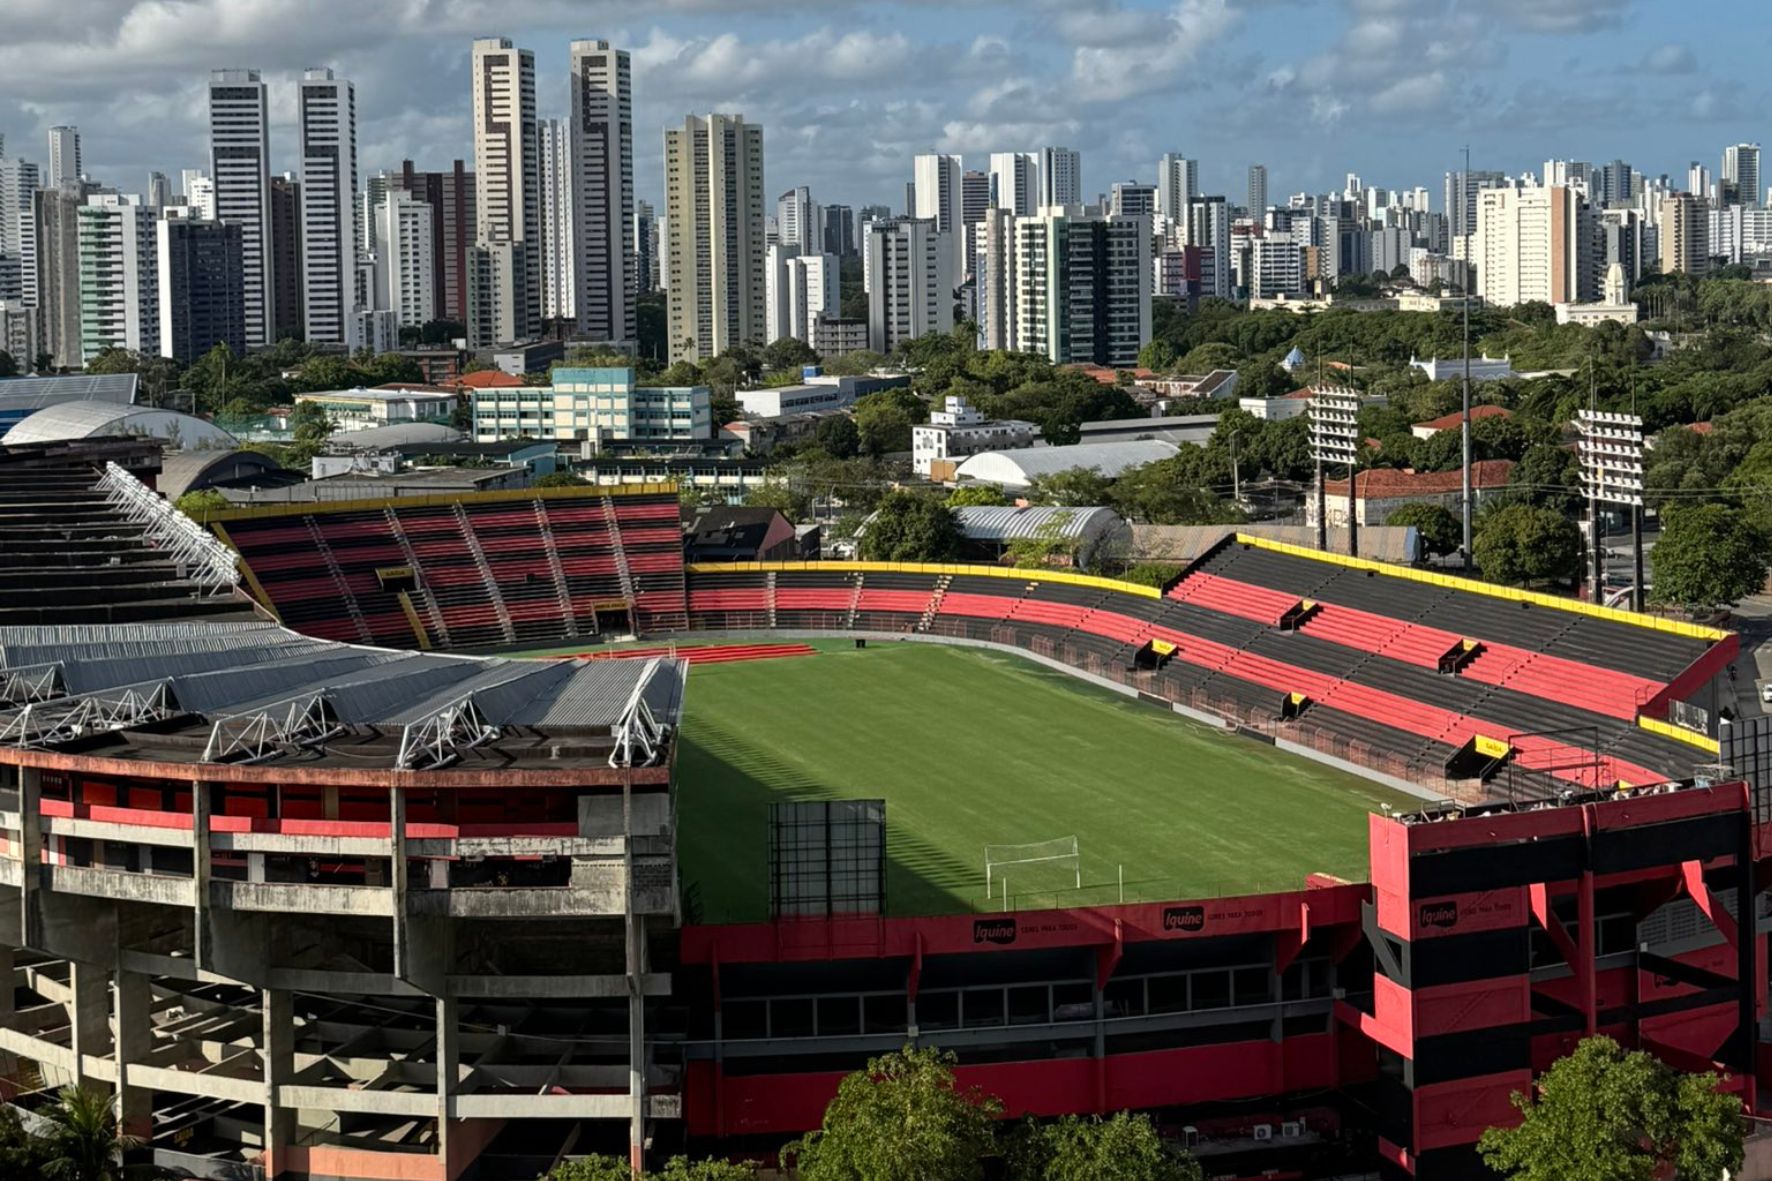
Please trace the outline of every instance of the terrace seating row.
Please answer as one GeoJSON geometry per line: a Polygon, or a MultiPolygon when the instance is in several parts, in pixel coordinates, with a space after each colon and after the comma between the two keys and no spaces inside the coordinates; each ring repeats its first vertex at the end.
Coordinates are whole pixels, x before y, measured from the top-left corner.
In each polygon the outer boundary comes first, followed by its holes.
{"type": "Polygon", "coordinates": [[[418,501],[247,515],[221,522],[219,529],[235,547],[258,586],[285,624],[317,636],[384,645],[463,648],[546,643],[597,633],[607,627],[654,632],[682,630],[688,622],[676,499],[668,495],[465,496],[448,502],[418,501]]]}

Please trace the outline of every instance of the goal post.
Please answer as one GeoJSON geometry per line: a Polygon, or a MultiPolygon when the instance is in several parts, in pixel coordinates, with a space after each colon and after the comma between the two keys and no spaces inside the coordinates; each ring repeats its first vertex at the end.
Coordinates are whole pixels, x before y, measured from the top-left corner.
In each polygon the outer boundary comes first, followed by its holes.
{"type": "Polygon", "coordinates": [[[987,899],[995,897],[998,886],[1005,882],[1005,871],[1012,866],[1050,865],[1063,870],[1068,861],[1076,887],[1081,888],[1079,839],[1074,835],[1037,842],[1021,844],[986,844],[984,853],[987,899]]]}

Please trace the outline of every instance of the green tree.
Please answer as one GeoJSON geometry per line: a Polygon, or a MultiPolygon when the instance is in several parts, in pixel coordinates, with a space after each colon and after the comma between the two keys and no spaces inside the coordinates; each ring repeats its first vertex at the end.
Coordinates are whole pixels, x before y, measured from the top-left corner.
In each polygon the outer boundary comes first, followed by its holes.
{"type": "Polygon", "coordinates": [[[322,353],[311,357],[300,364],[294,380],[294,388],[299,392],[312,392],[352,388],[361,383],[363,376],[346,358],[322,353]]]}
{"type": "Polygon", "coordinates": [[[1748,518],[1725,506],[1712,504],[1684,507],[1667,513],[1660,538],[1650,552],[1653,585],[1651,595],[1655,602],[1681,606],[1695,612],[1731,604],[1763,588],[1772,554],[1772,540],[1748,518]]]}
{"type": "Polygon", "coordinates": [[[571,471],[557,470],[541,476],[532,481],[531,486],[537,488],[570,487],[581,487],[585,486],[585,481],[571,471]]]}
{"type": "Polygon", "coordinates": [[[819,421],[814,432],[814,442],[834,458],[845,459],[853,458],[859,453],[861,445],[860,433],[853,419],[849,415],[834,414],[819,421]]]}
{"type": "Polygon", "coordinates": [[[859,350],[852,353],[827,359],[824,363],[824,370],[829,375],[863,376],[871,373],[885,364],[886,358],[881,354],[868,350],[859,350]]]}
{"type": "Polygon", "coordinates": [[[928,404],[912,390],[900,387],[864,395],[856,403],[853,416],[862,452],[876,457],[890,453],[911,450],[911,427],[928,419],[928,404]]]}
{"type": "Polygon", "coordinates": [[[656,1174],[663,1181],[752,1181],[757,1174],[754,1165],[711,1159],[695,1161],[679,1156],[668,1159],[663,1169],[656,1174]]]}
{"type": "Polygon", "coordinates": [[[800,1181],[973,1181],[983,1175],[983,1160],[995,1151],[994,1123],[1002,1102],[975,1089],[960,1090],[953,1075],[954,1057],[931,1048],[907,1049],[870,1060],[865,1069],[846,1076],[826,1111],[821,1128],[784,1147],[782,1157],[796,1169],[800,1181]]]}
{"type": "Polygon", "coordinates": [[[182,495],[176,500],[175,505],[178,511],[200,523],[206,523],[212,513],[226,510],[231,507],[230,503],[220,491],[212,488],[188,492],[182,495]]]}
{"type": "Polygon", "coordinates": [[[41,1175],[54,1181],[120,1181],[125,1175],[123,1155],[141,1145],[140,1139],[122,1132],[109,1097],[80,1087],[68,1087],[60,1091],[56,1105],[43,1112],[52,1125],[46,1139],[47,1149],[41,1175]]]}
{"type": "Polygon", "coordinates": [[[791,370],[797,376],[802,366],[819,364],[819,355],[801,339],[789,336],[767,345],[762,351],[762,362],[768,370],[791,370]]]}
{"type": "Polygon", "coordinates": [[[4,350],[0,350],[0,378],[11,378],[19,375],[19,366],[12,354],[4,350]]]}
{"type": "Polygon", "coordinates": [[[1575,451],[1552,443],[1538,443],[1529,447],[1509,475],[1509,492],[1528,502],[1569,515],[1575,511],[1580,499],[1579,462],[1575,451]]]}
{"type": "Polygon", "coordinates": [[[1127,568],[1118,576],[1120,580],[1146,586],[1164,587],[1180,573],[1181,567],[1172,563],[1147,561],[1137,563],[1127,568]]]}
{"type": "Polygon", "coordinates": [[[980,506],[987,507],[1008,505],[1010,501],[1000,488],[985,483],[955,487],[947,496],[946,503],[949,508],[970,507],[980,506]]]}
{"type": "Polygon", "coordinates": [[[1019,1181],[1199,1181],[1203,1172],[1190,1156],[1165,1143],[1148,1116],[1120,1112],[1106,1119],[1069,1116],[1044,1124],[1027,1121],[1013,1138],[1008,1155],[1008,1175],[1019,1181]]]}
{"type": "Polygon", "coordinates": [[[632,1181],[633,1175],[629,1162],[612,1156],[604,1155],[594,1155],[562,1162],[549,1171],[540,1181],[632,1181]]]}
{"type": "Polygon", "coordinates": [[[1239,369],[1236,392],[1239,397],[1251,397],[1270,398],[1283,396],[1297,387],[1292,375],[1271,361],[1248,362],[1239,369]]]}
{"type": "Polygon", "coordinates": [[[1025,492],[1025,497],[1031,504],[1064,507],[1088,507],[1101,506],[1109,504],[1113,481],[1094,468],[1074,467],[1049,474],[1035,474],[1025,492]]]}
{"type": "Polygon", "coordinates": [[[48,1146],[44,1140],[30,1134],[24,1127],[18,1111],[9,1105],[0,1105],[0,1177],[33,1178],[43,1176],[47,1162],[48,1146]]]}
{"type": "Polygon", "coordinates": [[[1389,514],[1384,523],[1388,526],[1413,526],[1417,528],[1423,552],[1432,555],[1443,555],[1458,551],[1462,541],[1462,525],[1460,519],[1441,505],[1424,502],[1406,504],[1389,514]]]}
{"type": "MultiPolygon", "coordinates": [[[[711,1159],[694,1161],[678,1155],[668,1160],[662,1169],[650,1174],[664,1181],[751,1181],[755,1176],[754,1166],[711,1159]]],[[[614,1156],[594,1155],[561,1163],[537,1181],[632,1181],[632,1173],[628,1162],[614,1156]]]]}
{"type": "Polygon", "coordinates": [[[322,405],[312,402],[299,402],[289,415],[293,441],[296,445],[317,448],[333,433],[334,426],[326,410],[322,405]]]}
{"type": "Polygon", "coordinates": [[[895,490],[885,496],[859,539],[860,552],[863,559],[877,561],[945,561],[957,557],[961,547],[961,537],[952,513],[940,499],[932,495],[895,490]]]}
{"type": "Polygon", "coordinates": [[[1645,1051],[1625,1051],[1609,1037],[1590,1037],[1538,1078],[1534,1094],[1513,1093],[1512,1102],[1524,1118],[1516,1128],[1489,1128],[1479,1141],[1479,1150],[1487,1166],[1514,1181],[1644,1181],[1669,1176],[1686,1181],[1707,1181],[1740,1170],[1744,1156],[1744,1122],[1739,1099],[1717,1091],[1715,1074],[1681,1075],[1645,1051]]]}
{"type": "Polygon", "coordinates": [[[1075,539],[1066,537],[1065,532],[1072,518],[1072,513],[1066,511],[1055,513],[1036,527],[1031,536],[1013,539],[1006,548],[1016,568],[1043,569],[1054,565],[1057,558],[1074,556],[1077,547],[1075,539]]]}
{"type": "Polygon", "coordinates": [[[1573,580],[1581,567],[1581,536],[1574,523],[1554,511],[1524,504],[1512,504],[1485,514],[1473,540],[1473,556],[1486,579],[1503,584],[1529,586],[1536,583],[1573,580]]]}

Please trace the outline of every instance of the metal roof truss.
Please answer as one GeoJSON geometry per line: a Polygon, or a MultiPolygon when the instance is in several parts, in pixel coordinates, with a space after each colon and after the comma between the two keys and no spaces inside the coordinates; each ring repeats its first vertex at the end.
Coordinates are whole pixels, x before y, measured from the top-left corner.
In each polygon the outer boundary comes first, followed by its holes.
{"type": "Polygon", "coordinates": [[[214,721],[203,756],[203,762],[224,762],[234,760],[250,764],[268,760],[298,749],[318,746],[345,729],[332,718],[325,693],[318,693],[273,704],[253,713],[225,716],[214,721]]]}
{"type": "Polygon", "coordinates": [[[88,735],[123,730],[172,717],[179,713],[169,691],[170,681],[163,681],[42,702],[31,702],[9,714],[0,714],[0,744],[24,747],[50,747],[88,735]]]}

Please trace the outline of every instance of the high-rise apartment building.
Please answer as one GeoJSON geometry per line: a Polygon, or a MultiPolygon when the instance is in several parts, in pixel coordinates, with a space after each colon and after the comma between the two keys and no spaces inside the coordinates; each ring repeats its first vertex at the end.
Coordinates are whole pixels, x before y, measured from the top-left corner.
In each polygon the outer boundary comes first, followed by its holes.
{"type": "Polygon", "coordinates": [[[770,342],[792,337],[814,347],[817,323],[823,319],[836,319],[839,307],[839,274],[837,256],[822,252],[805,253],[796,246],[777,244],[769,247],[767,254],[767,336],[770,342]]]}
{"type": "Polygon", "coordinates": [[[633,224],[634,251],[631,261],[631,277],[630,288],[636,296],[648,294],[659,287],[659,224],[652,204],[644,201],[635,201],[633,224]]]}
{"type": "Polygon", "coordinates": [[[1200,272],[1201,294],[1227,299],[1232,294],[1232,277],[1230,253],[1230,237],[1231,227],[1228,205],[1223,196],[1195,196],[1186,204],[1181,245],[1185,247],[1197,247],[1200,251],[1200,272]]]}
{"type": "Polygon", "coordinates": [[[1634,195],[1635,185],[1635,172],[1626,161],[1615,159],[1598,170],[1590,185],[1590,199],[1597,208],[1604,208],[1613,204],[1628,203],[1634,195]]]}
{"type": "Polygon", "coordinates": [[[706,360],[737,344],[760,344],[767,331],[763,178],[763,129],[737,115],[687,116],[683,127],[666,129],[665,144],[668,231],[669,359],[706,360]]]}
{"type": "Polygon", "coordinates": [[[465,325],[468,318],[468,252],[475,242],[475,175],[458,158],[449,171],[419,171],[411,160],[403,161],[400,173],[389,178],[389,191],[406,191],[432,208],[433,305],[437,318],[465,325]]]}
{"type": "Polygon", "coordinates": [[[1173,221],[1180,222],[1185,218],[1188,203],[1199,194],[1198,161],[1168,152],[1159,159],[1157,184],[1159,213],[1173,221]]]}
{"type": "Polygon", "coordinates": [[[199,217],[188,206],[165,209],[155,227],[157,240],[157,288],[160,354],[189,366],[220,342],[238,355],[246,350],[241,227],[199,217]]]}
{"type": "Polygon", "coordinates": [[[73,126],[54,126],[48,132],[49,168],[45,183],[52,188],[79,182],[84,174],[81,152],[81,143],[78,128],[73,126]]]}
{"type": "Polygon", "coordinates": [[[1150,219],[1143,217],[1118,218],[1087,215],[1076,207],[1046,210],[1041,216],[1015,221],[1016,350],[1040,353],[1056,363],[1088,363],[1122,368],[1136,365],[1139,350],[1150,334],[1152,272],[1150,219]]]}
{"type": "Polygon", "coordinates": [[[1247,208],[1250,216],[1259,220],[1268,206],[1268,178],[1266,166],[1258,163],[1249,166],[1247,181],[1247,208]]]}
{"type": "Polygon", "coordinates": [[[4,279],[0,279],[0,298],[36,306],[38,301],[34,196],[41,186],[38,166],[34,163],[0,154],[0,257],[11,260],[4,279]]]}
{"type": "Polygon", "coordinates": [[[1040,208],[1075,205],[1082,203],[1082,180],[1080,152],[1064,147],[1045,147],[1040,151],[1040,208]]]}
{"type": "Polygon", "coordinates": [[[174,204],[174,195],[170,180],[164,172],[150,171],[146,189],[146,198],[149,205],[159,208],[165,208],[174,204]]]}
{"type": "Polygon", "coordinates": [[[573,190],[575,306],[576,328],[581,337],[631,347],[637,340],[633,263],[635,215],[632,104],[629,54],[601,40],[584,40],[571,43],[571,130],[574,149],[575,185],[573,190]]]}
{"type": "Polygon", "coordinates": [[[478,294],[482,304],[500,294],[516,300],[516,306],[479,317],[481,324],[494,324],[517,335],[496,341],[478,341],[483,345],[525,338],[535,331],[542,313],[539,251],[541,247],[540,169],[532,51],[515,48],[508,38],[477,39],[472,46],[472,109],[474,122],[476,243],[485,246],[511,245],[519,248],[486,256],[497,261],[489,273],[511,278],[510,266],[517,266],[520,282],[513,288],[499,282],[478,294]]]}
{"type": "Polygon", "coordinates": [[[1035,214],[1039,200],[1040,184],[1039,176],[1040,162],[1037,153],[993,153],[990,158],[990,181],[993,207],[1017,216],[1025,216],[1035,214]]]}
{"type": "Polygon", "coordinates": [[[776,201],[776,219],[779,244],[803,250],[816,251],[820,249],[819,235],[822,229],[822,215],[807,186],[799,186],[781,194],[776,201]]]}
{"type": "Polygon", "coordinates": [[[1250,257],[1246,285],[1251,299],[1300,296],[1304,292],[1303,269],[1303,247],[1287,233],[1268,233],[1251,239],[1249,247],[1250,257]]]}
{"type": "Polygon", "coordinates": [[[993,208],[980,227],[973,265],[974,281],[973,317],[979,327],[978,348],[990,350],[1013,349],[1015,322],[1014,230],[1017,220],[1015,215],[1004,209],[993,208]]]}
{"type": "Polygon", "coordinates": [[[572,319],[575,307],[574,176],[570,120],[542,119],[537,122],[541,224],[539,238],[541,313],[545,320],[572,319]]]}
{"type": "Polygon", "coordinates": [[[913,209],[915,219],[932,221],[950,255],[949,263],[944,273],[956,284],[962,282],[965,271],[964,199],[962,159],[959,155],[923,154],[914,158],[914,183],[915,203],[913,209]]]}
{"type": "Polygon", "coordinates": [[[1691,193],[1674,193],[1665,197],[1660,204],[1659,231],[1661,270],[1663,274],[1684,273],[1703,276],[1709,269],[1708,217],[1705,202],[1691,193]]]}
{"type": "Polygon", "coordinates": [[[248,348],[274,343],[273,331],[278,321],[275,304],[276,278],[270,240],[270,184],[267,92],[257,69],[223,69],[212,71],[209,85],[211,177],[214,188],[213,216],[241,227],[248,348]]]}
{"type": "Polygon", "coordinates": [[[1473,235],[1476,231],[1478,194],[1483,190],[1500,187],[1507,183],[1504,173],[1493,171],[1446,172],[1444,181],[1445,203],[1450,238],[1456,239],[1473,235]]]}
{"type": "Polygon", "coordinates": [[[81,270],[79,221],[85,198],[79,183],[63,188],[39,188],[34,195],[34,247],[36,252],[37,304],[39,315],[39,348],[50,355],[52,367],[76,370],[84,365],[81,312],[81,270]]]}
{"type": "Polygon", "coordinates": [[[377,247],[377,232],[378,210],[392,184],[392,175],[384,170],[364,178],[354,200],[354,209],[356,216],[356,234],[359,253],[373,252],[377,247]]]}
{"type": "Polygon", "coordinates": [[[961,176],[962,210],[961,269],[955,272],[959,282],[972,280],[978,237],[986,214],[991,207],[991,178],[989,173],[978,170],[965,170],[961,176]]]}
{"type": "Polygon", "coordinates": [[[848,205],[839,204],[823,206],[822,252],[834,254],[841,258],[853,256],[857,251],[855,211],[848,205]]]}
{"type": "Polygon", "coordinates": [[[112,348],[159,354],[158,245],[155,229],[158,210],[145,204],[139,196],[108,193],[90,195],[78,212],[79,291],[82,363],[89,364],[103,350],[112,348]]]}
{"type": "Polygon", "coordinates": [[[1745,143],[1727,146],[1724,150],[1720,175],[1725,187],[1725,199],[1730,202],[1755,207],[1761,203],[1760,162],[1760,145],[1745,143]]]}
{"type": "Polygon", "coordinates": [[[377,210],[377,247],[374,260],[374,309],[392,311],[396,327],[420,327],[437,317],[435,308],[434,211],[430,204],[407,189],[390,190],[377,210]]]}
{"type": "Polygon", "coordinates": [[[869,348],[887,354],[904,342],[932,332],[947,332],[953,328],[954,251],[948,235],[940,231],[934,218],[871,221],[864,245],[870,279],[868,325],[869,348]]]}
{"type": "Polygon", "coordinates": [[[1115,216],[1141,216],[1154,219],[1157,213],[1157,191],[1155,186],[1135,181],[1116,182],[1112,185],[1108,211],[1115,216]]]}
{"type": "Polygon", "coordinates": [[[336,77],[331,68],[305,70],[298,88],[298,113],[301,160],[302,284],[305,339],[310,343],[337,344],[353,350],[360,346],[356,280],[358,253],[356,115],[353,83],[336,77]]]}
{"type": "Polygon", "coordinates": [[[1573,303],[1582,299],[1584,270],[1592,269],[1591,227],[1578,192],[1570,186],[1543,186],[1531,188],[1495,188],[1479,193],[1475,252],[1477,292],[1489,305],[1506,307],[1528,302],[1573,303]]]}
{"type": "MultiPolygon", "coordinates": [[[[270,334],[273,341],[305,339],[303,259],[303,201],[301,180],[296,173],[285,173],[271,178],[269,193],[270,214],[268,250],[273,281],[271,291],[274,314],[270,334]]],[[[193,205],[200,212],[204,211],[202,205],[193,205]]]]}

